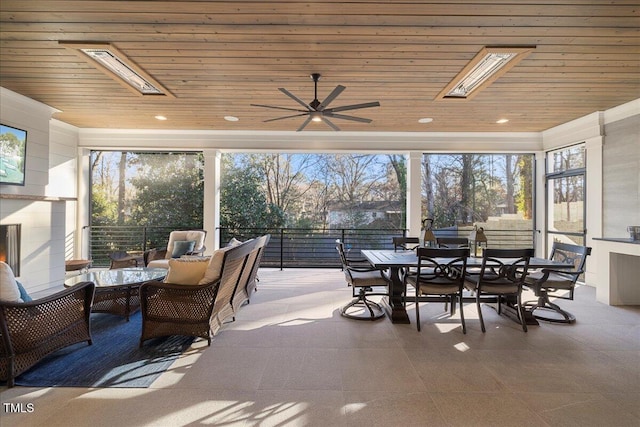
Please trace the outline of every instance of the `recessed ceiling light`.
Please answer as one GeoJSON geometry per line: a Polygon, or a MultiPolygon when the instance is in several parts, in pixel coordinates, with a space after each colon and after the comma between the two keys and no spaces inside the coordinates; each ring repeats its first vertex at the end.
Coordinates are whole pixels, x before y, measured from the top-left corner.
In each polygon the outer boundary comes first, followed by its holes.
{"type": "Polygon", "coordinates": [[[421,118],[417,121],[420,123],[431,123],[433,120],[433,118],[421,118]]]}
{"type": "Polygon", "coordinates": [[[498,124],[503,124],[509,122],[509,119],[503,118],[504,119],[500,119],[495,122],[498,124]]]}
{"type": "Polygon", "coordinates": [[[167,120],[167,117],[162,115],[157,115],[154,117],[158,120],[163,121],[167,120]]]}
{"type": "Polygon", "coordinates": [[[234,116],[225,116],[224,118],[226,121],[235,122],[239,121],[239,118],[234,116]]]}

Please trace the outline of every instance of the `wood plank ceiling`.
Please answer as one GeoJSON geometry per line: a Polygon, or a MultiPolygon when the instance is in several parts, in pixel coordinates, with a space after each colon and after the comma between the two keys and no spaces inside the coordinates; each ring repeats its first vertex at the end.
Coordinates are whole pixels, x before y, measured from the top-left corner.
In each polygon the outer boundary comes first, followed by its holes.
{"type": "MultiPolygon", "coordinates": [[[[540,131],[596,111],[607,109],[640,97],[640,6],[637,1],[613,0],[526,0],[341,1],[53,1],[1,0],[0,5],[0,85],[61,110],[55,117],[77,127],[295,131],[305,119],[300,117],[264,123],[287,112],[249,106],[254,103],[296,108],[300,106],[277,89],[283,87],[309,103],[314,96],[310,73],[322,73],[317,98],[324,99],[338,83],[347,87],[331,106],[380,101],[381,107],[348,112],[374,120],[369,124],[334,119],[343,131],[540,131]],[[482,47],[490,45],[529,45],[537,47],[529,56],[471,100],[435,100],[436,96],[482,47]],[[58,41],[94,41],[111,43],[173,93],[175,98],[137,96],[60,45],[58,41]],[[227,115],[239,117],[237,123],[223,120],[227,115]],[[509,118],[509,122],[500,126],[495,123],[498,118],[509,118]],[[434,118],[430,124],[417,123],[423,117],[434,118]],[[169,117],[165,122],[153,118],[159,114],[169,117]]],[[[332,131],[325,124],[312,123],[305,130],[332,131]]]]}

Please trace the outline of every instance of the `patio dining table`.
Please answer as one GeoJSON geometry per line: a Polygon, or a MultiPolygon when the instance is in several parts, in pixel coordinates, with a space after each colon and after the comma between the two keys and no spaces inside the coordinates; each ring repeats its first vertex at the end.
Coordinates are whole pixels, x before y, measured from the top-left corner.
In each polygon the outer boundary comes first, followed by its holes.
{"type": "MultiPolygon", "coordinates": [[[[403,281],[401,272],[407,268],[418,266],[418,258],[416,252],[412,250],[397,251],[393,250],[361,250],[362,255],[375,267],[389,270],[391,282],[388,297],[383,298],[382,305],[387,315],[393,323],[410,323],[403,299],[406,292],[406,285],[403,281]]],[[[548,268],[573,268],[573,265],[538,257],[531,257],[529,264],[529,269],[548,268]]],[[[483,257],[468,257],[467,262],[467,269],[482,267],[483,257]]],[[[519,322],[516,309],[506,304],[502,313],[519,322]]],[[[525,319],[528,324],[537,325],[538,323],[531,313],[525,310],[525,319]]]]}

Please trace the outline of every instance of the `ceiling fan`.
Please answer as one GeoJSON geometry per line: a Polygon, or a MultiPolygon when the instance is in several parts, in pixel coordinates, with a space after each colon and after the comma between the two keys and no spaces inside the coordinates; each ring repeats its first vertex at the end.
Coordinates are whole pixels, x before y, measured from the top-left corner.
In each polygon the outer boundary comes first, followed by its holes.
{"type": "Polygon", "coordinates": [[[320,102],[317,96],[317,86],[321,75],[317,73],[309,75],[314,82],[314,100],[307,104],[284,88],[279,88],[280,91],[304,107],[304,109],[283,107],[259,104],[249,104],[253,106],[300,112],[296,114],[265,120],[264,122],[268,122],[303,116],[308,116],[301,126],[296,131],[302,131],[311,121],[320,122],[324,122],[336,131],[341,130],[328,118],[348,120],[365,123],[369,123],[373,120],[364,118],[341,114],[337,112],[381,106],[378,101],[330,108],[327,108],[330,103],[346,89],[345,86],[339,85],[326,97],[324,101],[320,102]]]}

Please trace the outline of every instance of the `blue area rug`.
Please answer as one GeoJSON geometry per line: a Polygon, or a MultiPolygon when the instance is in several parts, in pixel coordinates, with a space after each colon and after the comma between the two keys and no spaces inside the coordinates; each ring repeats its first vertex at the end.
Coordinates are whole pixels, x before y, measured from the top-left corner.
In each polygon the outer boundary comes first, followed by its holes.
{"type": "Polygon", "coordinates": [[[176,336],[151,339],[145,342],[143,347],[139,349],[139,340],[141,333],[141,315],[138,310],[127,323],[123,317],[106,314],[95,313],[91,315],[91,328],[93,344],[79,343],[53,353],[26,372],[16,378],[16,385],[36,387],[58,386],[63,387],[98,387],[143,388],[149,387],[193,341],[194,337],[176,336]]]}

